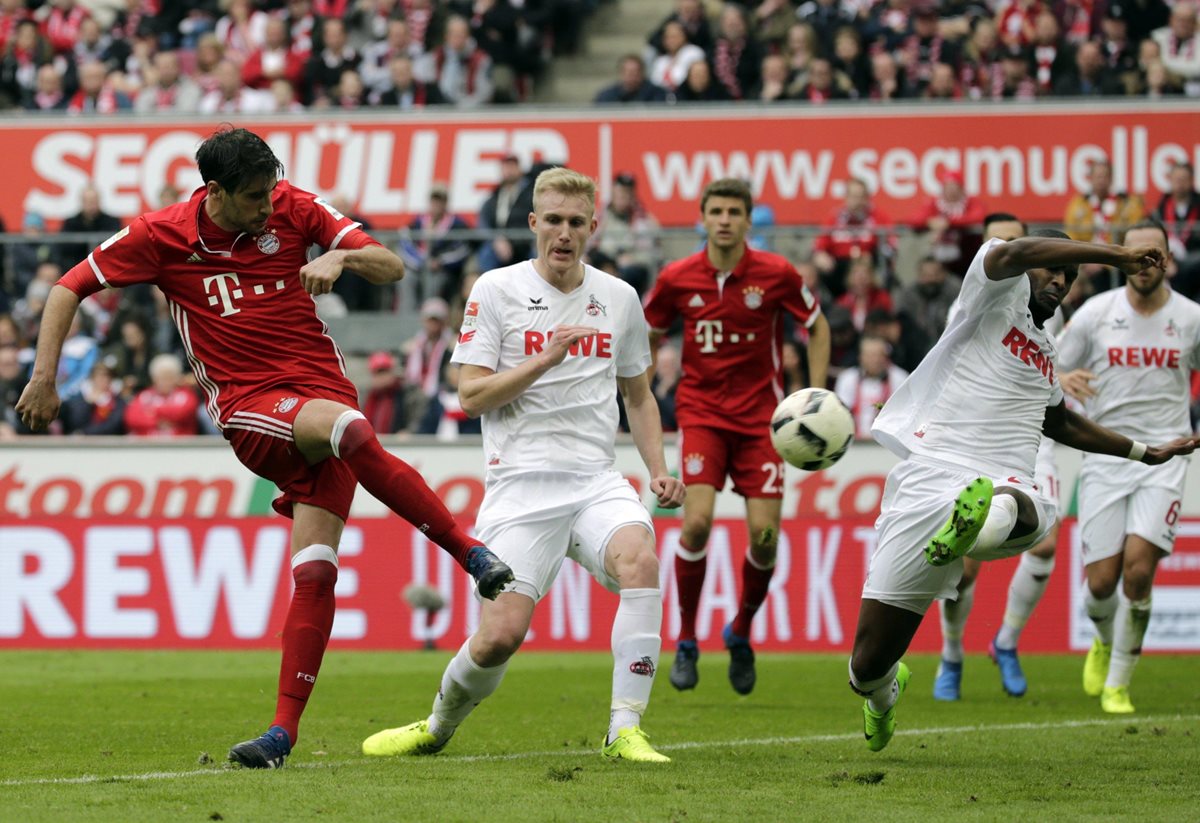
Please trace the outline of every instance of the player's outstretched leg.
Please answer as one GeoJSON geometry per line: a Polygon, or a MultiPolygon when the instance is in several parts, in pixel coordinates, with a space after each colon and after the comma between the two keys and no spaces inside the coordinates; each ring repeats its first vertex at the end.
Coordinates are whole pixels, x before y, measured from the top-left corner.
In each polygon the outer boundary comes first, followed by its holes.
{"type": "Polygon", "coordinates": [[[670,684],[679,691],[694,689],[699,682],[697,665],[699,652],[695,629],[698,607],[706,573],[707,550],[703,547],[697,550],[690,549],[681,538],[674,560],[674,566],[680,613],[680,630],[675,657],[669,675],[670,684]]]}
{"type": "Polygon", "coordinates": [[[965,555],[975,542],[988,516],[993,495],[993,484],[988,478],[980,477],[973,481],[958,495],[950,518],[925,547],[925,556],[928,563],[934,566],[943,566],[965,555]]]}
{"type": "Polygon", "coordinates": [[[411,723],[405,726],[381,731],[367,738],[362,745],[363,754],[370,756],[428,755],[441,751],[449,741],[459,725],[479,703],[495,691],[503,677],[507,666],[507,661],[497,666],[483,667],[474,662],[470,653],[471,641],[469,637],[446,668],[429,718],[411,723]]]}
{"type": "Polygon", "coordinates": [[[493,600],[513,578],[511,570],[489,550],[462,530],[444,504],[411,466],[387,452],[380,443],[373,429],[361,412],[349,409],[336,418],[329,441],[334,456],[345,462],[365,489],[455,558],[464,569],[476,579],[481,597],[493,600]]]}
{"type": "Polygon", "coordinates": [[[903,662],[897,662],[884,677],[874,681],[858,681],[851,666],[850,673],[850,684],[852,689],[865,698],[863,705],[864,735],[868,749],[875,752],[880,751],[887,746],[894,734],[896,726],[895,705],[905,690],[911,676],[909,669],[903,662]]]}

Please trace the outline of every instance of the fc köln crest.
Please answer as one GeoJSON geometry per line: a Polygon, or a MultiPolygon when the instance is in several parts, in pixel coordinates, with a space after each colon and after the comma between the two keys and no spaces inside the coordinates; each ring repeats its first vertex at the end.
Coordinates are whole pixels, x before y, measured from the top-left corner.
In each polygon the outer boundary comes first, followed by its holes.
{"type": "Polygon", "coordinates": [[[594,295],[589,295],[589,302],[585,310],[589,316],[606,315],[606,309],[605,305],[599,302],[594,295]]]}
{"type": "Polygon", "coordinates": [[[268,255],[276,253],[280,248],[280,240],[274,233],[265,233],[258,236],[257,241],[257,246],[260,252],[268,255]]]}
{"type": "Polygon", "coordinates": [[[743,290],[744,302],[747,308],[754,310],[760,308],[763,303],[763,290],[756,286],[750,286],[743,290]]]}

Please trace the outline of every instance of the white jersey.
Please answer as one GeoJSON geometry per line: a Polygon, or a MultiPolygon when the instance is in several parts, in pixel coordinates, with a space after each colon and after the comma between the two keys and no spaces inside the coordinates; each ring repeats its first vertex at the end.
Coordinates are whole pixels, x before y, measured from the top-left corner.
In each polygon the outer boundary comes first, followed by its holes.
{"type": "Polygon", "coordinates": [[[1092,297],[1075,313],[1060,339],[1060,368],[1065,371],[1084,367],[1096,375],[1095,396],[1084,402],[1084,413],[1095,422],[1131,438],[1156,445],[1191,433],[1189,410],[1190,370],[1200,367],[1200,305],[1172,291],[1167,303],[1152,315],[1142,315],[1132,308],[1124,286],[1092,297]]]}
{"type": "Polygon", "coordinates": [[[1046,408],[1062,402],[1063,394],[1056,372],[1053,336],[1035,325],[1029,310],[1030,284],[1026,275],[995,281],[988,279],[984,270],[985,255],[999,240],[993,239],[980,248],[968,270],[959,299],[960,306],[939,341],[881,411],[872,429],[875,439],[902,459],[922,457],[1000,477],[1012,473],[1031,481],[1046,408]]]}
{"type": "Polygon", "coordinates": [[[587,265],[582,285],[566,295],[541,278],[531,260],[485,273],[472,288],[452,362],[481,366],[500,372],[514,368],[542,351],[554,328],[564,324],[597,326],[598,335],[579,341],[563,362],[549,370],[511,403],[483,414],[482,423],[488,477],[515,471],[554,470],[596,474],[614,465],[614,443],[618,422],[616,377],[636,377],[650,367],[648,332],[637,293],[629,284],[587,265]]]}

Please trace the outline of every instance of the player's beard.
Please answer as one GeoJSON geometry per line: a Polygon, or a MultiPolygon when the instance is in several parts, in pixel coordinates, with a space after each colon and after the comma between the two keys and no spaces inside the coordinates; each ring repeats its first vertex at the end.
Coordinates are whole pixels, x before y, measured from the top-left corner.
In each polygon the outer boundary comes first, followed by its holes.
{"type": "Polygon", "coordinates": [[[1160,288],[1165,277],[1165,272],[1161,269],[1153,269],[1151,278],[1143,283],[1140,279],[1132,278],[1127,279],[1130,285],[1140,296],[1148,297],[1160,288]]]}

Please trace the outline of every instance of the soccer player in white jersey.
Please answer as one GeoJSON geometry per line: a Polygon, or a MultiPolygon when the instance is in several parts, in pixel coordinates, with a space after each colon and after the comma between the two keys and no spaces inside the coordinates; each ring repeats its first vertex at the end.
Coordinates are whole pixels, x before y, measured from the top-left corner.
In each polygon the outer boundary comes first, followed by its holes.
{"type": "Polygon", "coordinates": [[[959,299],[961,308],[933,349],[882,409],[871,431],[878,441],[902,459],[887,477],[849,668],[851,688],[863,697],[864,734],[870,751],[885,748],[895,731],[895,704],[911,677],[902,657],[933,599],[953,597],[965,554],[980,560],[996,559],[1025,551],[1043,539],[1058,513],[1033,487],[1034,462],[1042,433],[1076,448],[1157,464],[1196,448],[1196,438],[1181,438],[1161,447],[1147,447],[1066,409],[1055,369],[1054,342],[1042,327],[1058,307],[1083,262],[1118,266],[1130,275],[1163,262],[1163,252],[1156,246],[1125,247],[1090,244],[1055,238],[1031,237],[1006,242],[992,239],[980,249],[968,269],[959,299]]]}
{"type": "MultiPolygon", "coordinates": [[[[997,666],[1004,692],[1015,697],[1023,696],[1027,690],[1027,682],[1017,654],[1017,645],[1021,633],[1045,591],[1053,568],[1060,520],[1058,518],[1042,540],[1022,555],[1010,581],[1002,625],[989,645],[989,654],[997,666]]],[[[941,659],[933,685],[933,698],[943,701],[960,700],[964,658],[963,641],[967,620],[974,604],[975,585],[982,566],[982,562],[969,556],[963,558],[963,573],[957,587],[957,599],[939,600],[943,643],[941,659]]],[[[1053,441],[1047,437],[1042,437],[1035,462],[1034,481],[1037,491],[1057,508],[1059,503],[1059,481],[1053,441]]],[[[984,220],[984,241],[996,238],[1007,241],[1026,235],[1027,227],[1015,215],[994,212],[984,220]]],[[[1062,331],[1064,321],[1061,306],[1043,326],[1053,337],[1062,331]]],[[[951,308],[951,315],[959,309],[957,301],[951,308]]]]}
{"type": "MultiPolygon", "coordinates": [[[[1190,370],[1200,368],[1200,306],[1170,289],[1161,264],[1128,276],[1125,286],[1091,297],[1074,316],[1061,338],[1060,353],[1064,390],[1082,400],[1087,417],[1129,437],[1156,440],[1180,436],[1191,431],[1189,415],[1190,370]]],[[[1112,714],[1134,712],[1128,689],[1151,614],[1151,591],[1157,564],[1173,550],[1188,461],[1174,461],[1161,467],[1127,466],[1110,456],[1088,455],[1083,459],[1079,488],[1082,548],[1087,580],[1085,603],[1097,633],[1084,665],[1083,684],[1086,694],[1100,697],[1101,709],[1112,714]]],[[[1154,245],[1169,260],[1168,238],[1159,224],[1147,222],[1130,227],[1124,239],[1127,246],[1154,245]]]]}
{"type": "Polygon", "coordinates": [[[624,400],[632,436],[650,475],[650,488],[661,507],[676,508],[684,502],[685,484],[670,476],[664,456],[660,418],[647,375],[651,362],[646,325],[637,293],[627,284],[580,261],[595,226],[595,182],[576,172],[556,167],[537,176],[530,225],[536,236],[537,259],[486,272],[471,291],[453,361],[461,364],[459,396],[468,415],[482,415],[487,484],[476,527],[493,551],[510,565],[516,578],[494,601],[483,601],[479,626],[447,667],[428,719],[370,736],[362,746],[366,755],[432,754],[442,749],[468,714],[499,685],[509,660],[526,636],[536,603],[548,592],[565,557],[570,557],[621,598],[612,629],[614,664],[610,727],[602,753],[605,757],[655,763],[670,760],[653,749],[641,728],[659,658],[662,609],[656,548],[650,515],[632,486],[613,468],[618,388],[624,400]]]}

